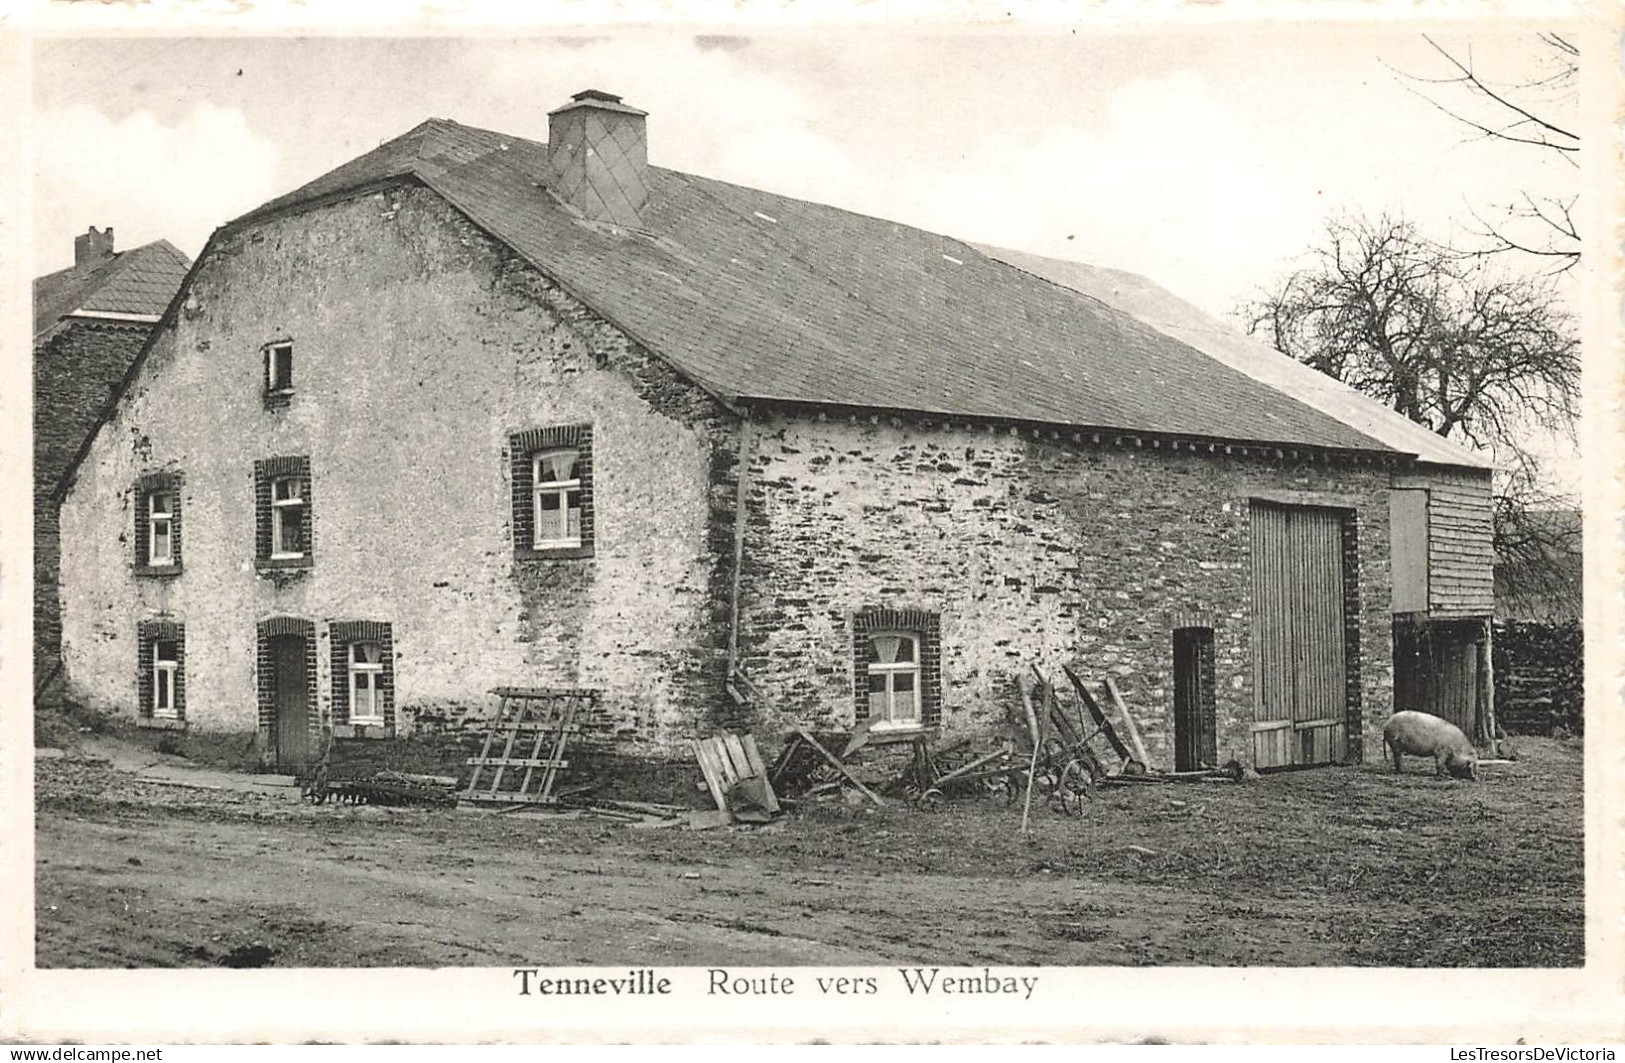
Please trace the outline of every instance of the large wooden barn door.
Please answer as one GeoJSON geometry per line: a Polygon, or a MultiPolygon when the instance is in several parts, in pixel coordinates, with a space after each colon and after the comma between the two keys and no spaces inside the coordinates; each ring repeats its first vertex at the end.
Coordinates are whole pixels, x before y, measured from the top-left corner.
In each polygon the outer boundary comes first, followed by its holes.
{"type": "Polygon", "coordinates": [[[1253,569],[1255,714],[1253,726],[1255,766],[1261,769],[1334,763],[1345,755],[1345,678],[1341,517],[1334,510],[1255,503],[1251,507],[1253,569]]]}

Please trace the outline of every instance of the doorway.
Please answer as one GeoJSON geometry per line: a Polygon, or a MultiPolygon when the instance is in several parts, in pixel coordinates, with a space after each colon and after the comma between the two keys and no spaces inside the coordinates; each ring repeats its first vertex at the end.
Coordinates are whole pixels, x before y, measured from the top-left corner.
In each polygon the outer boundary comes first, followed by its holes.
{"type": "Polygon", "coordinates": [[[1253,502],[1251,509],[1255,715],[1252,727],[1255,765],[1259,770],[1338,763],[1345,757],[1348,709],[1342,513],[1334,509],[1253,502]]]}
{"type": "Polygon", "coordinates": [[[1213,629],[1205,627],[1176,628],[1173,634],[1175,767],[1176,771],[1193,771],[1217,766],[1216,742],[1213,629]]]}
{"type": "Polygon", "coordinates": [[[300,772],[312,758],[309,720],[311,692],[307,676],[307,640],[305,636],[286,634],[271,637],[268,644],[271,697],[274,713],[273,734],[278,768],[286,772],[300,772]]]}

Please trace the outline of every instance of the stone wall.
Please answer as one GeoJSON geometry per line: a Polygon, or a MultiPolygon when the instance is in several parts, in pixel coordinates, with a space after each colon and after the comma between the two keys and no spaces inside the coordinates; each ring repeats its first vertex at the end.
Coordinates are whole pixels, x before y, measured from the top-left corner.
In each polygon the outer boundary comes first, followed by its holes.
{"type": "Polygon", "coordinates": [[[1214,629],[1218,747],[1222,756],[1249,756],[1253,690],[1249,500],[1254,497],[1354,509],[1358,525],[1360,645],[1358,679],[1368,748],[1390,710],[1392,682],[1389,599],[1387,470],[1374,467],[1118,446],[984,430],[774,415],[763,423],[751,457],[741,630],[745,667],[769,706],[768,727],[846,725],[855,717],[852,617],[869,608],[917,609],[940,614],[944,735],[998,729],[1020,714],[1015,675],[1031,663],[1060,679],[1060,664],[1076,661],[1086,678],[1114,677],[1134,711],[1155,765],[1172,767],[1172,632],[1180,626],[1214,629]]]}
{"type": "Polygon", "coordinates": [[[496,685],[604,687],[605,704],[634,748],[668,748],[695,729],[722,696],[732,564],[735,418],[423,189],[396,189],[265,222],[222,238],[199,271],[173,329],[162,337],[116,416],[100,433],[62,510],[65,657],[71,692],[93,705],[133,714],[138,680],[132,662],[138,620],[164,615],[187,623],[187,709],[190,725],[219,731],[255,728],[255,624],[273,615],[315,621],[320,708],[327,715],[333,690],[328,627],[335,621],[372,621],[391,624],[396,708],[406,731],[414,715],[488,706],[496,685]],[[593,426],[594,556],[547,560],[515,556],[508,440],[530,429],[582,424],[593,426]],[[308,569],[264,572],[256,564],[255,461],[284,456],[309,457],[314,562],[308,569]],[[168,579],[133,572],[134,489],[140,475],[163,468],[184,474],[185,571],[168,579]],[[294,393],[285,405],[265,401],[263,347],[284,339],[294,344],[294,393]]]}
{"type": "Polygon", "coordinates": [[[144,343],[150,326],[98,321],[72,321],[61,326],[33,350],[34,515],[34,655],[35,683],[41,682],[56,664],[60,643],[58,591],[59,542],[57,509],[53,496],[60,477],[144,343]]]}

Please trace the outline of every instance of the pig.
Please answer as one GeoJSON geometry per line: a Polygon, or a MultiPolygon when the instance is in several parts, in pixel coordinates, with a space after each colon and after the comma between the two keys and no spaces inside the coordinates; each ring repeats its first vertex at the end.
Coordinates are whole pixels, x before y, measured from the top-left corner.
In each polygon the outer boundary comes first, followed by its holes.
{"type": "Polygon", "coordinates": [[[1443,777],[1447,772],[1453,777],[1477,780],[1478,754],[1472,743],[1458,727],[1439,717],[1416,711],[1400,711],[1391,716],[1385,725],[1383,734],[1385,750],[1392,756],[1396,773],[1401,771],[1401,754],[1434,757],[1436,775],[1443,777]]]}

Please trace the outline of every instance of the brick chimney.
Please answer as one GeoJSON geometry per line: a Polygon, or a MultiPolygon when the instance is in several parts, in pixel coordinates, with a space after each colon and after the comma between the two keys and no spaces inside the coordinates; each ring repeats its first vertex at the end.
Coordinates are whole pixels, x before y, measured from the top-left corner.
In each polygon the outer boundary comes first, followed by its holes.
{"type": "Polygon", "coordinates": [[[75,237],[74,245],[75,255],[75,268],[93,268],[114,255],[114,230],[110,227],[100,232],[92,225],[86,234],[75,237]]]}
{"type": "Polygon", "coordinates": [[[587,219],[633,228],[640,225],[640,213],[649,197],[645,112],[622,104],[620,97],[596,89],[574,93],[571,102],[549,113],[548,158],[552,172],[549,187],[561,200],[577,208],[587,219]]]}

